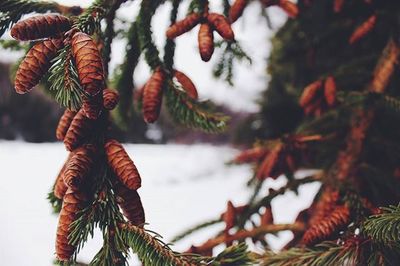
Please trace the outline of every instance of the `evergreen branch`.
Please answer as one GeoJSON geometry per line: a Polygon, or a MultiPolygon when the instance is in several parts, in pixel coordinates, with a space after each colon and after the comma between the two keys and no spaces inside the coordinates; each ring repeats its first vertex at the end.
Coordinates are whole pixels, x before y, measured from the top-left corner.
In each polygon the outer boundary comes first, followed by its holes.
{"type": "Polygon", "coordinates": [[[81,31],[87,34],[91,35],[96,32],[100,32],[101,27],[100,23],[102,19],[108,15],[108,11],[110,7],[114,1],[104,0],[95,0],[92,5],[87,8],[74,22],[74,27],[78,28],[81,31]]]}
{"type": "Polygon", "coordinates": [[[357,250],[358,246],[356,244],[340,245],[334,242],[328,242],[328,241],[317,245],[312,248],[293,248],[281,252],[277,254],[271,251],[266,251],[261,260],[262,261],[261,265],[270,266],[284,266],[323,265],[355,265],[358,260],[358,254],[357,250]]]}
{"type": "Polygon", "coordinates": [[[5,40],[1,39],[0,42],[0,46],[4,49],[9,49],[13,51],[25,51],[29,49],[29,45],[25,44],[21,44],[19,41],[15,40],[5,40]]]}
{"type": "Polygon", "coordinates": [[[284,186],[277,190],[272,190],[269,194],[253,204],[248,207],[241,216],[237,224],[239,228],[244,228],[244,225],[253,214],[259,211],[259,209],[270,204],[271,201],[276,197],[280,195],[282,195],[288,191],[292,191],[295,190],[301,185],[318,181],[322,178],[321,177],[318,173],[317,175],[307,177],[300,179],[295,179],[290,181],[284,186]]]}
{"type": "Polygon", "coordinates": [[[216,266],[239,266],[254,265],[256,264],[256,260],[253,255],[248,249],[247,245],[245,243],[241,243],[237,245],[233,245],[228,247],[215,257],[205,258],[200,256],[199,259],[193,258],[194,261],[202,262],[207,265],[216,266]]]}
{"type": "Polygon", "coordinates": [[[17,22],[18,22],[23,15],[35,12],[38,13],[45,13],[49,11],[55,12],[59,10],[58,8],[58,4],[54,2],[39,1],[27,0],[2,0],[0,3],[0,38],[4,33],[5,31],[11,27],[17,22]]]}
{"type": "Polygon", "coordinates": [[[213,75],[218,78],[223,78],[229,85],[233,86],[234,64],[235,59],[241,62],[245,60],[251,65],[252,64],[252,60],[241,47],[238,42],[232,42],[220,41],[215,44],[216,47],[221,47],[225,46],[222,54],[218,62],[213,69],[213,75]]]}
{"type": "Polygon", "coordinates": [[[190,228],[191,229],[186,230],[174,237],[171,241],[173,243],[174,243],[192,234],[197,231],[215,224],[222,222],[222,221],[219,217],[218,219],[210,220],[202,223],[190,228]]]}
{"type": "Polygon", "coordinates": [[[149,66],[154,70],[162,64],[161,60],[159,56],[159,52],[156,46],[153,41],[152,36],[151,23],[152,17],[153,17],[158,6],[162,4],[165,0],[154,0],[152,1],[142,1],[141,6],[137,20],[138,26],[138,34],[140,42],[140,46],[145,56],[145,59],[149,66]]]}
{"type": "Polygon", "coordinates": [[[190,3],[187,14],[196,13],[203,14],[208,4],[208,1],[200,0],[192,0],[190,3]]]}
{"type": "Polygon", "coordinates": [[[55,100],[62,105],[72,110],[77,110],[80,108],[82,101],[81,97],[84,93],[84,91],[80,84],[78,75],[77,71],[71,52],[70,45],[66,45],[59,53],[55,59],[53,60],[53,64],[49,71],[50,75],[49,79],[48,79],[51,85],[50,90],[56,91],[55,100]]]}
{"type": "Polygon", "coordinates": [[[371,238],[373,241],[387,245],[399,244],[400,240],[400,203],[399,205],[386,207],[381,208],[383,213],[369,217],[362,225],[361,231],[367,236],[371,238]]]}
{"type": "Polygon", "coordinates": [[[385,107],[388,109],[393,111],[397,113],[400,113],[400,99],[388,95],[384,95],[380,100],[379,102],[385,107]]]}
{"type": "Polygon", "coordinates": [[[181,266],[190,265],[188,260],[175,254],[169,247],[162,243],[160,241],[157,237],[151,235],[143,229],[139,227],[129,224],[125,223],[121,223],[119,226],[121,230],[122,239],[138,256],[141,261],[144,265],[161,266],[181,266]]]}
{"type": "Polygon", "coordinates": [[[274,233],[287,230],[295,232],[303,232],[305,228],[305,225],[301,223],[296,223],[292,224],[274,224],[262,225],[251,230],[242,229],[231,235],[227,235],[223,234],[218,236],[215,238],[210,239],[203,244],[192,248],[197,251],[196,252],[200,253],[206,252],[223,243],[229,243],[235,241],[242,241],[248,238],[252,238],[253,239],[258,237],[263,236],[269,233],[274,233]]]}
{"type": "Polygon", "coordinates": [[[186,126],[194,129],[198,129],[206,132],[213,133],[221,132],[225,130],[227,125],[228,117],[220,114],[211,113],[206,110],[211,108],[204,103],[196,102],[192,100],[183,92],[177,89],[169,81],[168,85],[167,96],[167,105],[170,113],[175,121],[186,126]]]}
{"type": "MultiPolygon", "coordinates": [[[[164,63],[167,70],[171,71],[173,67],[173,62],[175,53],[175,49],[176,45],[174,39],[167,39],[164,48],[164,63]]],[[[172,3],[173,7],[170,16],[170,25],[172,25],[176,22],[177,18],[177,15],[180,4],[183,0],[173,0],[172,3]]]]}
{"type": "Polygon", "coordinates": [[[128,31],[127,36],[127,41],[128,41],[125,54],[125,60],[116,70],[114,74],[114,78],[113,85],[116,88],[120,95],[120,101],[116,108],[113,112],[113,117],[117,125],[125,130],[127,128],[128,122],[132,115],[132,100],[134,84],[133,75],[139,59],[141,53],[137,29],[137,23],[133,22],[128,31]]]}

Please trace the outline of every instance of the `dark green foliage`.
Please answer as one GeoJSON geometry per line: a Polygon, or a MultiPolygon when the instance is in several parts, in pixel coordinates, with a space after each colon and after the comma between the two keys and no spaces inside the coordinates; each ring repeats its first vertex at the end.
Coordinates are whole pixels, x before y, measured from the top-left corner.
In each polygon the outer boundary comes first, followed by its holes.
{"type": "Polygon", "coordinates": [[[61,200],[56,197],[55,196],[53,192],[53,187],[51,191],[51,192],[48,193],[47,199],[51,205],[53,213],[57,214],[58,213],[61,211],[62,204],[62,200],[61,200]]]}
{"type": "Polygon", "coordinates": [[[173,243],[179,241],[184,238],[188,236],[197,231],[215,224],[222,222],[222,221],[219,217],[218,219],[210,220],[195,226],[185,231],[174,237],[171,241],[173,243]]]}

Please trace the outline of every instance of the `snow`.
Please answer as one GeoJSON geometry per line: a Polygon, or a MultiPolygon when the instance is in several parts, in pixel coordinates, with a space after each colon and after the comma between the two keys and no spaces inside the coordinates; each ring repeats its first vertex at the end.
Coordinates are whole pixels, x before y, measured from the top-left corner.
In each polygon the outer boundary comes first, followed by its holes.
{"type": "MultiPolygon", "coordinates": [[[[225,163],[234,156],[237,150],[229,147],[217,147],[209,145],[139,145],[125,144],[126,149],[135,162],[142,176],[143,182],[142,187],[139,191],[146,211],[147,228],[162,234],[166,243],[177,234],[191,226],[206,220],[216,218],[225,208],[227,200],[232,200],[236,206],[246,202],[252,192],[244,186],[251,175],[251,168],[247,166],[227,166],[225,163]]],[[[2,167],[0,194],[0,207],[1,213],[0,230],[0,261],[6,266],[33,265],[50,265],[54,256],[54,244],[57,221],[57,216],[52,214],[46,196],[67,154],[61,143],[43,144],[32,144],[21,142],[12,142],[0,141],[0,160],[2,167]]],[[[294,220],[298,211],[309,206],[320,184],[312,183],[300,188],[298,196],[291,192],[277,198],[271,203],[276,223],[288,223],[294,220]]],[[[178,251],[184,251],[192,244],[200,244],[222,228],[220,224],[211,228],[198,232],[186,240],[177,243],[173,248],[178,251]]],[[[87,263],[99,249],[101,244],[101,237],[98,233],[84,248],[78,258],[87,263]]],[[[271,235],[266,238],[274,249],[282,247],[291,237],[291,232],[282,232],[276,237],[271,235]]],[[[286,180],[282,177],[275,181],[267,180],[265,190],[270,187],[277,188],[285,184],[286,180]]]]}
{"type": "MultiPolygon", "coordinates": [[[[219,104],[226,104],[235,111],[243,111],[256,112],[260,107],[255,103],[263,90],[265,90],[268,78],[266,74],[266,65],[271,46],[269,40],[277,29],[284,23],[286,16],[281,9],[273,7],[268,9],[268,14],[270,15],[274,30],[269,29],[265,19],[260,16],[261,4],[256,2],[249,5],[246,9],[243,17],[233,25],[236,38],[253,60],[253,64],[249,65],[245,62],[236,64],[234,81],[235,87],[231,87],[224,81],[215,79],[212,74],[212,68],[219,58],[219,49],[217,49],[211,61],[207,63],[201,60],[197,48],[197,28],[177,38],[176,57],[175,63],[176,68],[189,75],[196,85],[201,99],[210,99],[219,104]]],[[[165,40],[165,31],[169,23],[169,13],[172,5],[168,2],[159,8],[153,20],[153,33],[157,46],[162,50],[165,40]]],[[[122,40],[115,40],[112,46],[111,71],[123,61],[126,42],[122,40]]],[[[124,4],[117,14],[117,17],[126,21],[133,21],[138,11],[139,1],[133,1],[124,4]]],[[[143,59],[138,65],[135,75],[135,79],[138,85],[144,84],[150,75],[149,69],[143,59]]],[[[0,49],[0,57],[2,61],[14,61],[23,55],[19,52],[11,52],[0,49]]],[[[68,5],[80,5],[86,8],[92,1],[90,0],[57,0],[56,2],[68,5]]],[[[218,12],[222,11],[221,1],[211,1],[210,6],[211,10],[218,12]]],[[[189,1],[185,1],[180,7],[178,19],[184,18],[189,1]]],[[[9,33],[4,36],[10,38],[9,33]]]]}

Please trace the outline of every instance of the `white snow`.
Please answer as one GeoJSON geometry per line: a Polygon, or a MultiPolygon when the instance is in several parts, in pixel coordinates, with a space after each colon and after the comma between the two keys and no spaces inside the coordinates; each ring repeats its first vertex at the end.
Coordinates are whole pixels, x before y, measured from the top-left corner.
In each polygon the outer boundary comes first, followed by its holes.
{"type": "MultiPolygon", "coordinates": [[[[237,151],[233,148],[204,145],[138,145],[126,144],[125,147],[135,162],[142,176],[143,184],[139,191],[146,211],[147,228],[155,231],[164,236],[166,243],[178,233],[200,222],[218,217],[224,210],[228,199],[236,205],[244,204],[252,192],[244,186],[251,175],[251,168],[247,166],[228,166],[224,163],[232,158],[237,151]]],[[[0,208],[1,212],[0,227],[0,261],[6,266],[34,265],[50,265],[54,256],[54,244],[57,221],[57,216],[52,214],[46,196],[67,154],[61,143],[47,144],[32,144],[21,142],[10,142],[0,141],[0,159],[1,165],[0,208]]],[[[275,221],[279,223],[292,222],[296,216],[298,211],[308,206],[319,187],[315,182],[301,187],[298,197],[293,193],[288,193],[275,199],[272,204],[275,221]]],[[[184,251],[192,244],[200,244],[222,228],[218,225],[199,232],[172,247],[178,251],[184,251]]],[[[101,237],[98,233],[95,238],[87,244],[79,256],[80,260],[88,262],[101,246],[101,237]]],[[[271,236],[266,238],[274,249],[281,248],[290,238],[292,233],[284,232],[277,237],[271,236]]],[[[285,184],[285,179],[282,177],[274,181],[267,180],[265,190],[269,187],[277,188],[285,184]]]]}

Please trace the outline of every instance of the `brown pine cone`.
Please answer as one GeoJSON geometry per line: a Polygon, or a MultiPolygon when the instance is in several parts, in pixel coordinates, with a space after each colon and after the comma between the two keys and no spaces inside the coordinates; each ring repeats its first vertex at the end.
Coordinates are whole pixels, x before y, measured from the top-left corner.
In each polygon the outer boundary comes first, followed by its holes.
{"type": "Polygon", "coordinates": [[[236,164],[241,164],[254,162],[258,162],[268,154],[268,149],[264,147],[259,146],[253,148],[242,151],[241,153],[234,158],[232,162],[236,164]]]}
{"type": "Polygon", "coordinates": [[[182,20],[181,20],[170,26],[167,30],[166,34],[167,38],[172,39],[177,37],[183,34],[184,33],[189,31],[196,26],[199,22],[202,16],[197,13],[192,13],[182,20]]]}
{"type": "Polygon", "coordinates": [[[266,178],[270,177],[274,179],[278,177],[280,175],[279,170],[277,173],[277,168],[279,168],[278,166],[282,158],[284,145],[280,143],[275,146],[265,158],[262,162],[258,168],[256,173],[256,177],[258,180],[262,180],[266,178]]]}
{"type": "Polygon", "coordinates": [[[329,188],[325,188],[317,202],[309,220],[308,221],[309,225],[311,226],[318,223],[331,213],[334,209],[339,199],[339,191],[335,190],[332,189],[328,187],[329,188]]]}
{"type": "Polygon", "coordinates": [[[335,80],[333,76],[329,76],[325,81],[324,88],[324,92],[325,100],[326,102],[329,107],[333,107],[335,105],[336,101],[336,90],[337,92],[336,84],[335,80]]]}
{"type": "Polygon", "coordinates": [[[70,125],[73,119],[77,112],[66,109],[60,119],[56,130],[56,138],[61,141],[63,141],[70,125]]]}
{"type": "Polygon", "coordinates": [[[164,85],[165,75],[161,68],[159,66],[153,74],[147,83],[144,89],[143,94],[143,110],[144,120],[148,123],[153,123],[158,119],[160,112],[162,102],[163,90],[164,85]]]}
{"type": "Polygon", "coordinates": [[[82,184],[84,180],[92,169],[93,163],[94,165],[95,147],[92,145],[88,144],[74,150],[74,151],[66,166],[63,177],[65,184],[70,188],[74,190],[80,189],[82,184]]]}
{"type": "Polygon", "coordinates": [[[334,210],[327,216],[322,220],[319,221],[312,226],[307,230],[303,236],[302,242],[306,245],[312,245],[327,239],[331,237],[336,233],[343,229],[350,221],[350,211],[348,207],[344,205],[335,206],[334,210]]]}
{"type": "Polygon", "coordinates": [[[197,99],[198,97],[198,93],[196,87],[190,78],[182,72],[177,70],[174,70],[174,76],[177,80],[180,83],[187,94],[187,95],[193,99],[197,99]]]}
{"type": "Polygon", "coordinates": [[[248,2],[248,0],[235,0],[235,1],[232,5],[229,11],[229,21],[232,23],[234,23],[238,18],[242,16],[244,10],[248,2]]]}
{"type": "Polygon", "coordinates": [[[198,42],[199,52],[203,61],[208,62],[211,58],[214,51],[214,39],[212,27],[207,23],[202,23],[199,30],[198,35],[198,42]]]}
{"type": "Polygon", "coordinates": [[[15,89],[17,93],[22,94],[29,92],[33,87],[37,85],[43,76],[47,72],[51,65],[51,60],[57,55],[57,51],[63,47],[63,43],[61,39],[50,39],[38,43],[33,46],[26,55],[24,59],[20,64],[15,77],[15,89]]]}
{"type": "Polygon", "coordinates": [[[67,17],[57,14],[45,14],[31,17],[24,20],[20,21],[13,26],[11,30],[11,36],[15,39],[23,41],[40,39],[59,36],[61,34],[71,28],[71,21],[67,17]]]}
{"type": "Polygon", "coordinates": [[[66,134],[64,139],[64,143],[67,149],[67,150],[71,151],[78,147],[83,141],[87,136],[93,126],[93,122],[84,115],[84,112],[82,108],[75,116],[71,123],[69,128],[66,134]]]}
{"type": "Polygon", "coordinates": [[[64,175],[65,169],[71,157],[72,153],[70,153],[66,161],[60,171],[56,179],[53,192],[54,194],[57,198],[62,200],[68,188],[65,183],[64,180],[64,175]]]}
{"type": "Polygon", "coordinates": [[[207,19],[211,26],[218,32],[220,36],[227,40],[232,41],[234,40],[234,33],[228,21],[223,15],[215,13],[211,13],[207,15],[207,19]]]}
{"type": "Polygon", "coordinates": [[[79,79],[82,86],[85,92],[89,97],[94,96],[98,94],[103,90],[104,84],[104,73],[102,61],[100,54],[95,43],[90,36],[82,32],[78,32],[73,35],[71,43],[72,49],[72,53],[74,57],[77,68],[79,79]]]}
{"type": "Polygon", "coordinates": [[[357,27],[350,37],[349,40],[349,44],[353,44],[365,36],[373,29],[375,25],[377,20],[377,16],[375,15],[371,15],[367,20],[357,27]]]}
{"type": "Polygon", "coordinates": [[[267,205],[265,211],[261,216],[260,224],[263,225],[269,225],[274,223],[273,215],[271,206],[269,205],[267,205]]]}
{"type": "Polygon", "coordinates": [[[145,224],[145,215],[141,200],[139,195],[136,190],[129,189],[117,181],[114,184],[114,191],[117,197],[117,202],[121,208],[125,217],[129,220],[128,221],[137,226],[145,224]]]}
{"type": "Polygon", "coordinates": [[[305,87],[299,101],[300,106],[304,108],[312,102],[316,98],[318,91],[322,89],[322,82],[321,80],[317,80],[310,84],[305,87]]]}
{"type": "Polygon", "coordinates": [[[111,139],[106,142],[104,149],[106,153],[109,165],[118,178],[120,182],[121,182],[128,188],[132,190],[137,190],[141,185],[141,178],[139,173],[136,167],[123,147],[118,141],[111,139]]]}
{"type": "Polygon", "coordinates": [[[69,188],[65,193],[61,211],[60,213],[57,231],[56,242],[56,250],[57,258],[61,261],[66,261],[70,260],[74,252],[76,247],[70,244],[69,243],[69,235],[71,232],[70,224],[75,221],[77,213],[83,209],[85,205],[86,199],[85,195],[78,191],[74,191],[69,188]]]}
{"type": "Polygon", "coordinates": [[[288,0],[280,0],[278,6],[282,8],[290,18],[296,18],[298,15],[299,14],[299,10],[296,4],[288,0]]]}
{"type": "Polygon", "coordinates": [[[103,104],[104,108],[108,110],[112,110],[115,108],[119,101],[119,93],[115,90],[110,89],[106,89],[104,90],[103,91],[103,104]]]}

